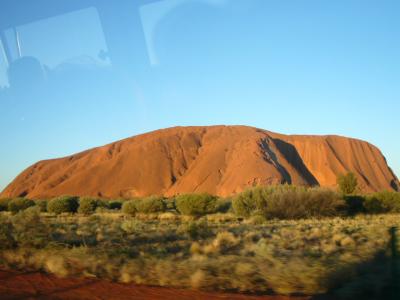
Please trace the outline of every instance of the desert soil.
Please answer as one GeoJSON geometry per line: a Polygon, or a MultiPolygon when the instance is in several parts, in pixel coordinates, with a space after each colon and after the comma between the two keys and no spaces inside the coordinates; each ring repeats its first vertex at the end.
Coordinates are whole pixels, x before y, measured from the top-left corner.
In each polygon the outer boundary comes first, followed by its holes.
{"type": "Polygon", "coordinates": [[[216,293],[179,289],[116,283],[105,280],[82,278],[58,278],[52,275],[38,272],[26,272],[8,271],[0,270],[0,299],[4,300],[15,299],[88,299],[92,300],[101,299],[129,299],[170,300],[184,299],[197,300],[201,299],[214,300],[224,299],[241,300],[247,299],[252,300],[301,300],[312,299],[308,297],[261,296],[253,296],[240,294],[224,293],[216,293]]]}

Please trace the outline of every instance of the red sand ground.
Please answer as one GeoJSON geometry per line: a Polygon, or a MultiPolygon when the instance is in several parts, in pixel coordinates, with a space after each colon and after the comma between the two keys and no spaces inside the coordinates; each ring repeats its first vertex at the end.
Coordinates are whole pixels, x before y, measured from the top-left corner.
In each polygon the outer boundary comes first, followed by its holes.
{"type": "Polygon", "coordinates": [[[328,187],[335,187],[337,175],[351,171],[357,175],[361,189],[366,192],[399,189],[400,183],[388,166],[384,157],[376,147],[366,142],[354,139],[336,136],[313,136],[283,135],[251,127],[241,126],[212,126],[210,127],[177,127],[150,132],[63,158],[38,162],[23,172],[1,193],[0,197],[26,196],[32,198],[49,197],[67,194],[82,196],[124,197],[143,196],[152,194],[169,196],[181,193],[196,192],[206,192],[222,196],[232,195],[250,186],[286,183],[313,185],[317,184],[328,187]]]}
{"type": "Polygon", "coordinates": [[[96,300],[100,299],[115,300],[125,299],[172,300],[198,300],[202,299],[213,300],[218,300],[222,299],[231,300],[302,300],[311,299],[308,297],[259,296],[250,296],[239,294],[234,294],[212,293],[198,291],[167,288],[132,285],[115,283],[104,280],[92,279],[88,279],[58,278],[54,276],[36,272],[32,272],[22,273],[14,271],[0,271],[0,299],[4,300],[17,299],[62,299],[69,300],[80,299],[96,300]]]}

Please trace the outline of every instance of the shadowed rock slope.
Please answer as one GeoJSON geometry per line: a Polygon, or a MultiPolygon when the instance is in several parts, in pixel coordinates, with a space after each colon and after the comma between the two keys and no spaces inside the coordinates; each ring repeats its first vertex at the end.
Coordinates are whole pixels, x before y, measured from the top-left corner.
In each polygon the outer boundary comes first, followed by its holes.
{"type": "Polygon", "coordinates": [[[154,194],[170,196],[181,193],[196,192],[204,192],[224,196],[239,192],[251,186],[290,183],[298,185],[319,185],[329,187],[335,187],[337,175],[351,171],[357,175],[361,189],[366,192],[382,190],[399,190],[399,181],[388,166],[384,157],[376,147],[366,142],[354,139],[336,136],[317,136],[283,135],[255,128],[243,126],[212,126],[210,127],[177,127],[160,130],[140,135],[63,158],[41,161],[22,172],[0,195],[2,197],[26,196],[32,198],[49,197],[67,194],[83,196],[124,197],[142,196],[154,194]]]}

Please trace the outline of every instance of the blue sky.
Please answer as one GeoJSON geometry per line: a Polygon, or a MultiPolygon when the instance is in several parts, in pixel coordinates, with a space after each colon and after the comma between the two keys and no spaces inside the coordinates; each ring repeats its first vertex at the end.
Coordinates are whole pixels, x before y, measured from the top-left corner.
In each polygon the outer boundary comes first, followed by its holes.
{"type": "MultiPolygon", "coordinates": [[[[0,189],[4,188],[20,171],[39,160],[63,156],[147,131],[177,125],[243,124],[288,134],[337,134],[367,140],[380,148],[396,174],[400,175],[400,142],[399,135],[400,87],[400,1],[365,1],[213,0],[165,0],[151,5],[144,6],[139,9],[145,41],[121,39],[121,43],[130,42],[146,49],[149,60],[135,70],[137,75],[122,80],[102,79],[101,83],[76,84],[75,77],[64,75],[61,91],[45,93],[39,97],[13,96],[0,100],[1,120],[0,189]]],[[[91,8],[18,27],[22,54],[36,57],[47,69],[62,75],[73,64],[84,70],[90,69],[96,78],[112,69],[114,63],[98,54],[109,50],[98,12],[91,8]]],[[[0,50],[0,87],[8,84],[6,74],[7,66],[0,50]]],[[[131,57],[122,57],[128,62],[131,57]]]]}

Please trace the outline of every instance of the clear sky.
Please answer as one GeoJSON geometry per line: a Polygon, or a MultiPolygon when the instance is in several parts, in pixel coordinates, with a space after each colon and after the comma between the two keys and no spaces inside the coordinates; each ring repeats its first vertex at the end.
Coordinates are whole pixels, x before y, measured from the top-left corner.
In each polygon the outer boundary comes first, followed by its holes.
{"type": "MultiPolygon", "coordinates": [[[[106,38],[106,23],[101,22],[101,14],[94,7],[18,26],[22,56],[34,56],[46,71],[46,86],[38,93],[11,92],[7,89],[0,90],[0,142],[0,191],[20,172],[38,160],[60,157],[147,131],[178,125],[242,124],[287,134],[337,134],[367,140],[380,148],[396,174],[400,176],[400,2],[396,0],[338,0],[334,1],[270,0],[166,0],[140,7],[137,15],[132,9],[132,21],[139,17],[145,39],[124,34],[106,38]],[[108,48],[123,47],[126,43],[136,50],[144,48],[147,57],[140,58],[140,64],[129,65],[135,54],[117,58],[126,62],[127,77],[114,76],[114,60],[107,57],[108,48]]],[[[0,45],[0,87],[8,86],[7,65],[0,45]]],[[[5,30],[14,57],[16,52],[13,31],[5,30]]],[[[122,21],[117,17],[107,24],[112,27],[122,21]]]]}

